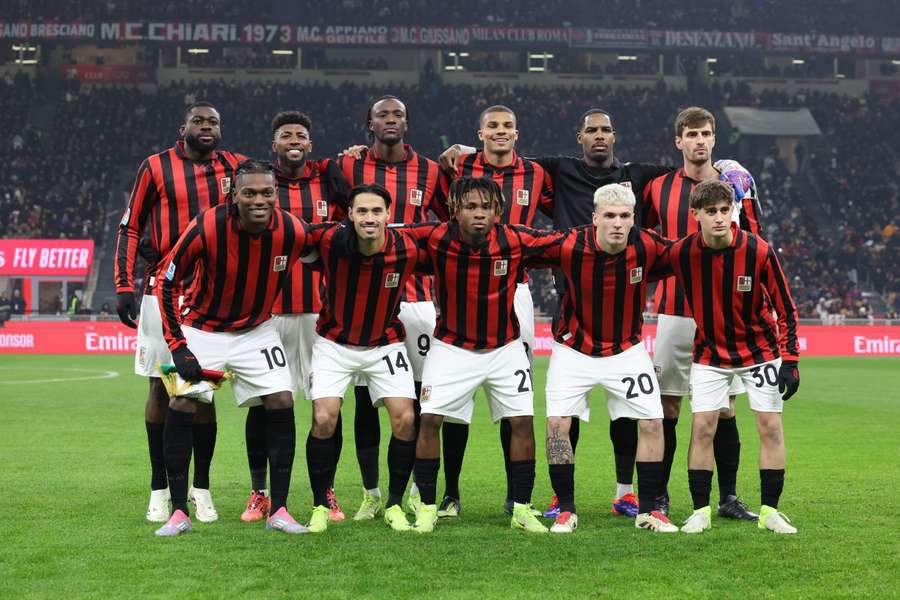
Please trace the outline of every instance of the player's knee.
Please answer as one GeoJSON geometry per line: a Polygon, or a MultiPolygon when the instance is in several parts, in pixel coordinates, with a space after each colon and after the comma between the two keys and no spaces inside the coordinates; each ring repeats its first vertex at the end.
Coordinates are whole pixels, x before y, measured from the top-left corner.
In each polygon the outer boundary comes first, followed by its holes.
{"type": "Polygon", "coordinates": [[[780,414],[776,413],[759,413],[757,418],[758,420],[758,428],[761,444],[769,446],[775,446],[783,444],[783,429],[780,414]]]}
{"type": "Polygon", "coordinates": [[[638,419],[639,434],[640,436],[655,437],[662,437],[663,432],[661,419],[638,419]]]}
{"type": "Polygon", "coordinates": [[[392,427],[394,435],[401,439],[412,439],[415,429],[415,413],[411,404],[407,407],[405,407],[391,416],[392,422],[392,427]]]}
{"type": "Polygon", "coordinates": [[[267,410],[281,410],[293,407],[293,396],[290,392],[284,391],[262,397],[264,405],[267,410]]]}
{"type": "Polygon", "coordinates": [[[678,396],[664,396],[661,397],[664,417],[670,419],[678,417],[680,413],[682,398],[678,396]]]}
{"type": "Polygon", "coordinates": [[[533,423],[533,417],[529,416],[519,416],[517,417],[512,417],[508,419],[512,435],[515,437],[527,437],[533,440],[534,438],[533,423]]]}
{"type": "Polygon", "coordinates": [[[420,433],[436,434],[440,428],[443,422],[443,417],[440,415],[426,413],[422,413],[420,417],[420,423],[419,425],[420,433]]]}
{"type": "Polygon", "coordinates": [[[329,438],[333,435],[336,428],[338,411],[332,410],[331,406],[321,405],[314,402],[313,407],[313,423],[312,427],[314,436],[323,439],[329,438]]]}
{"type": "Polygon", "coordinates": [[[692,427],[692,439],[698,442],[707,443],[712,443],[715,434],[717,421],[714,417],[695,415],[692,427]]]}
{"type": "Polygon", "coordinates": [[[193,399],[181,396],[170,398],[169,404],[169,408],[177,411],[184,412],[195,413],[197,410],[198,403],[193,399]]]}
{"type": "Polygon", "coordinates": [[[567,436],[571,427],[572,417],[565,417],[555,416],[553,417],[548,417],[547,428],[548,436],[554,432],[567,436]]]}

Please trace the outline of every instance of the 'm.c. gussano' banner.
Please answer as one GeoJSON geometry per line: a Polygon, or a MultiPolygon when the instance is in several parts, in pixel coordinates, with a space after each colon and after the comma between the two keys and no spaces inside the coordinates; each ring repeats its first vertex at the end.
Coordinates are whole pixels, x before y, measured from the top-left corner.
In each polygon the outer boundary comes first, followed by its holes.
{"type": "Polygon", "coordinates": [[[248,43],[281,46],[316,44],[351,46],[423,46],[438,47],[505,46],[554,47],[563,46],[642,50],[676,49],[697,50],[737,50],[767,52],[814,52],[861,55],[882,54],[896,56],[900,50],[897,37],[879,36],[851,33],[839,34],[742,31],[640,29],[617,29],[569,27],[451,26],[396,25],[354,25],[337,23],[322,25],[274,23],[166,22],[122,21],[112,22],[84,22],[77,19],[71,22],[0,21],[0,39],[20,40],[97,41],[180,43],[248,43]]]}
{"type": "MultiPolygon", "coordinates": [[[[92,322],[88,321],[8,321],[0,330],[0,354],[133,354],[137,344],[136,331],[113,321],[92,322]]],[[[900,356],[900,327],[882,326],[835,326],[801,325],[797,335],[802,357],[822,356],[900,356]]],[[[549,323],[537,323],[536,328],[535,355],[550,355],[553,344],[549,323]]],[[[647,324],[644,328],[642,341],[649,352],[653,353],[655,345],[656,326],[647,324]]]]}
{"type": "Polygon", "coordinates": [[[91,269],[94,247],[94,240],[36,239],[0,239],[0,276],[32,277],[45,276],[60,276],[68,278],[87,277],[91,269]]]}

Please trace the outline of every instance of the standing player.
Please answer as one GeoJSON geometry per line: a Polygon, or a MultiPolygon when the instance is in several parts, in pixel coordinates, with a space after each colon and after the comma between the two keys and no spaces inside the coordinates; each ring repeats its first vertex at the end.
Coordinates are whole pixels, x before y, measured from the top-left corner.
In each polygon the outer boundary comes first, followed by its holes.
{"type": "Polygon", "coordinates": [[[556,533],[572,533],[578,525],[574,499],[574,455],[569,435],[572,416],[588,421],[590,413],[588,399],[593,388],[599,385],[606,390],[609,414],[613,421],[623,418],[637,420],[641,432],[636,449],[639,507],[635,526],[661,532],[678,532],[677,528],[655,506],[663,471],[662,406],[652,362],[641,341],[642,317],[648,283],[657,271],[667,272],[665,255],[668,243],[651,231],[633,229],[635,198],[631,190],[620,184],[609,184],[595,191],[593,224],[558,234],[564,241],[543,254],[548,265],[560,268],[565,277],[566,288],[554,329],[554,344],[547,376],[547,452],[551,482],[559,502],[560,513],[550,531],[556,533]]]}
{"type": "MultiPolygon", "coordinates": [[[[501,188],[504,201],[499,223],[522,225],[532,228],[538,208],[550,215],[549,206],[552,200],[552,185],[543,167],[533,161],[520,157],[514,149],[518,136],[516,114],[507,106],[496,105],[486,108],[479,116],[478,138],[484,143],[481,151],[463,156],[459,163],[454,177],[491,178],[501,188]]],[[[443,429],[445,492],[439,511],[440,517],[456,517],[460,510],[459,478],[468,437],[468,425],[447,421],[443,429]]],[[[515,311],[521,330],[521,337],[531,362],[534,343],[534,306],[527,278],[517,284],[515,295],[515,311]]],[[[504,510],[511,515],[514,504],[510,468],[510,452],[511,434],[510,423],[501,419],[500,431],[507,477],[507,489],[504,510]]]]}
{"type": "Polygon", "coordinates": [[[270,311],[291,267],[299,259],[306,241],[305,225],[291,214],[274,207],[277,197],[274,168],[268,163],[247,159],[236,168],[232,201],[204,211],[190,223],[157,272],[162,284],[154,291],[163,309],[162,326],[181,382],[199,382],[171,400],[165,426],[165,457],[174,513],[156,535],[166,537],[179,535],[191,530],[187,501],[187,471],[189,466],[193,415],[199,404],[212,402],[212,393],[202,381],[202,367],[221,370],[227,368],[234,373],[233,392],[239,406],[262,404],[265,408],[266,435],[271,477],[271,513],[266,527],[292,534],[308,532],[289,515],[286,506],[295,450],[295,428],[291,373],[270,311]],[[177,303],[177,286],[192,274],[194,278],[184,311],[177,303]]]}
{"type": "MultiPolygon", "coordinates": [[[[366,126],[373,139],[371,148],[354,147],[340,159],[342,171],[351,185],[377,184],[387,189],[392,198],[391,222],[400,224],[425,222],[429,209],[443,221],[448,217],[445,206],[446,183],[436,163],[415,152],[404,140],[408,126],[408,111],[404,102],[393,96],[382,96],[367,107],[366,126]]],[[[377,412],[366,386],[355,386],[356,408],[354,427],[357,455],[364,488],[364,498],[354,520],[374,519],[383,510],[379,482],[380,425],[377,412]]],[[[406,332],[405,344],[416,386],[416,399],[420,390],[423,362],[430,348],[436,317],[433,303],[431,277],[417,274],[408,280],[402,292],[399,317],[406,332]]],[[[413,484],[409,497],[411,507],[417,505],[419,494],[413,484]]]]}
{"type": "Polygon", "coordinates": [[[470,422],[477,388],[484,386],[494,422],[508,418],[511,430],[509,474],[512,481],[513,513],[510,526],[532,532],[548,532],[531,510],[531,494],[535,477],[532,380],[530,363],[520,336],[520,326],[514,306],[515,285],[523,280],[531,256],[539,254],[558,241],[558,236],[524,227],[498,223],[504,204],[501,188],[493,179],[462,177],[451,184],[449,205],[453,220],[437,226],[418,226],[414,231],[427,255],[429,267],[434,274],[439,314],[432,347],[426,360],[420,399],[422,411],[419,437],[417,442],[415,474],[424,505],[417,511],[416,527],[419,532],[431,532],[437,519],[436,488],[439,465],[441,424],[446,420],[466,424],[470,422]]]}
{"type": "MultiPolygon", "coordinates": [[[[135,361],[135,373],[149,378],[149,389],[145,417],[151,467],[151,493],[146,518],[153,522],[165,522],[169,516],[169,492],[165,469],[163,431],[170,400],[157,371],[157,365],[172,363],[163,337],[160,311],[153,291],[158,282],[155,276],[160,259],[168,253],[190,221],[203,210],[224,202],[230,191],[236,166],[242,157],[227,151],[215,150],[221,138],[220,114],[211,103],[201,101],[186,107],[184,123],[179,128],[180,139],[172,148],[146,158],[140,166],[130,198],[118,232],[115,268],[117,311],[122,322],[132,328],[138,327],[138,340],[135,361]],[[134,300],[135,262],[143,236],[150,243],[140,248],[148,263],[138,325],[133,321],[139,312],[134,300]]],[[[215,521],[218,517],[209,490],[209,472],[214,450],[217,430],[214,404],[202,405],[195,415],[193,427],[194,477],[189,499],[196,504],[198,520],[205,522],[215,521]]]]}
{"type": "Polygon", "coordinates": [[[325,532],[328,522],[327,491],[334,468],[333,434],[347,386],[357,377],[365,378],[373,403],[387,407],[393,433],[388,450],[389,492],[383,519],[394,531],[410,530],[401,502],[415,459],[415,414],[413,405],[416,391],[404,342],[405,330],[398,317],[403,291],[418,265],[420,252],[415,239],[406,233],[386,229],[390,218],[391,198],[386,189],[376,184],[353,187],[350,193],[349,226],[344,223],[327,223],[310,228],[310,243],[320,254],[325,283],[326,301],[316,324],[316,339],[308,383],[309,397],[313,402],[313,425],[307,443],[307,461],[314,503],[310,526],[311,532],[325,532]]]}
{"type": "MultiPolygon", "coordinates": [[[[683,153],[683,167],[653,180],[645,190],[644,225],[649,228],[658,226],[663,237],[673,240],[682,238],[697,231],[697,221],[691,218],[689,199],[692,190],[700,181],[720,179],[720,173],[712,164],[712,152],[715,145],[715,119],[709,111],[699,107],[689,107],[679,113],[675,121],[676,147],[683,153]]],[[[668,495],[667,488],[676,446],[676,429],[682,396],[689,393],[690,355],[694,338],[695,326],[680,283],[669,278],[661,281],[656,290],[655,299],[656,311],[659,315],[654,357],[654,363],[659,380],[664,411],[665,463],[663,492],[660,503],[663,512],[668,512],[668,495]]],[[[752,521],[757,518],[736,495],[736,481],[740,451],[740,444],[733,407],[719,420],[715,443],[720,495],[718,512],[721,516],[752,521]]],[[[740,214],[741,227],[758,234],[759,230],[755,199],[748,197],[740,214]]],[[[732,396],[743,391],[740,381],[736,378],[732,396]]]]}
{"type": "MultiPolygon", "coordinates": [[[[276,171],[279,207],[312,224],[338,218],[343,211],[348,190],[346,180],[335,162],[327,159],[317,161],[309,160],[313,145],[311,135],[312,121],[307,115],[292,110],[276,114],[272,121],[273,140],[272,149],[276,156],[276,171]]],[[[297,387],[309,398],[306,384],[316,336],[315,323],[322,305],[320,293],[321,274],[298,261],[288,274],[282,293],[273,306],[276,328],[283,343],[287,361],[297,387]]],[[[267,458],[265,412],[261,405],[248,409],[245,432],[251,477],[251,494],[241,519],[247,522],[260,520],[268,515],[269,500],[265,492],[267,458]]],[[[342,521],[344,517],[334,493],[332,480],[326,493],[331,521],[342,521]]],[[[342,445],[342,426],[338,415],[334,444],[336,465],[342,445]]]]}
{"type": "Polygon", "coordinates": [[[699,223],[700,231],[674,243],[668,255],[671,266],[684,291],[684,299],[696,323],[691,372],[691,405],[693,416],[688,472],[694,511],[681,530],[687,533],[700,533],[710,527],[710,497],[714,452],[714,435],[723,410],[729,407],[729,389],[734,378],[742,380],[747,389],[750,406],[755,413],[760,442],[761,507],[757,527],[783,534],[793,534],[797,531],[784,514],[778,511],[778,502],[784,486],[785,448],[781,415],[783,403],[799,389],[797,329],[797,311],[775,250],[759,236],[741,230],[732,220],[734,193],[731,186],[719,181],[703,181],[690,193],[690,202],[693,218],[699,223]]]}
{"type": "MultiPolygon", "coordinates": [[[[644,187],[651,179],[673,170],[669,167],[638,163],[623,163],[613,154],[617,136],[612,117],[607,111],[592,107],[580,116],[576,129],[576,139],[581,148],[581,156],[549,156],[532,159],[545,169],[552,182],[553,198],[549,205],[555,230],[563,230],[591,223],[594,210],[593,199],[596,190],[605,185],[619,183],[631,188],[640,202],[644,187]]],[[[637,499],[633,493],[633,478],[638,437],[638,429],[634,420],[623,418],[610,421],[609,432],[614,451],[616,471],[616,495],[611,507],[614,513],[634,517],[637,513],[637,499]]],[[[462,153],[475,153],[475,148],[454,145],[441,155],[441,165],[453,171],[457,171],[462,153]]],[[[577,418],[572,418],[569,433],[573,454],[577,444],[581,425],[577,418]]],[[[559,513],[558,501],[555,497],[544,516],[555,518],[559,513]]],[[[556,272],[557,291],[561,297],[565,288],[562,275],[556,272]]],[[[635,228],[640,226],[641,212],[639,205],[635,211],[635,228]]]]}

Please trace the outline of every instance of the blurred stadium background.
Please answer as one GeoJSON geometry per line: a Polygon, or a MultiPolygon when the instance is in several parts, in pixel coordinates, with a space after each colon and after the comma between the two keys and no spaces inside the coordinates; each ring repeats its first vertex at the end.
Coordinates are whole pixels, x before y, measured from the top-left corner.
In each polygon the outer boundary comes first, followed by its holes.
{"type": "MultiPolygon", "coordinates": [[[[618,136],[615,153],[623,161],[679,164],[671,122],[679,109],[693,103],[712,109],[718,120],[716,158],[736,158],[752,171],[759,185],[765,236],[779,248],[806,326],[854,324],[869,332],[809,337],[813,354],[843,343],[844,354],[898,355],[900,344],[890,326],[898,316],[898,168],[900,164],[900,6],[896,2],[837,0],[801,3],[760,0],[697,3],[680,0],[522,2],[467,0],[453,2],[353,0],[237,3],[221,0],[184,0],[180,2],[5,0],[0,23],[0,317],[0,352],[129,352],[134,333],[116,324],[113,267],[115,233],[139,161],[173,144],[184,106],[197,99],[213,100],[223,115],[223,148],[269,158],[271,118],[277,111],[296,108],[312,115],[316,157],[333,156],[347,145],[366,142],[364,111],[373,97],[387,92],[404,98],[410,112],[409,143],[433,159],[452,142],[475,143],[476,115],[489,104],[506,103],[518,113],[522,155],[581,154],[574,135],[578,114],[595,105],[612,112],[618,136]]],[[[552,315],[557,299],[546,275],[531,280],[540,316],[552,315]]]]}

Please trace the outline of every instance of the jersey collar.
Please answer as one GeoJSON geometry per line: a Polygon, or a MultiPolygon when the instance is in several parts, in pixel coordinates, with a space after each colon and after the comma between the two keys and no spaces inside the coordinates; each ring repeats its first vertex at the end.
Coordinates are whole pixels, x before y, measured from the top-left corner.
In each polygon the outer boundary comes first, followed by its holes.
{"type": "MultiPolygon", "coordinates": [[[[398,161],[401,163],[409,161],[412,157],[414,153],[410,145],[403,143],[404,155],[401,161],[398,161]]],[[[374,159],[379,161],[386,162],[386,161],[377,155],[374,142],[369,149],[369,153],[374,159]]],[[[388,163],[391,164],[398,164],[396,163],[388,163]]]]}

